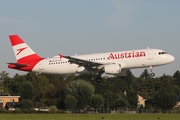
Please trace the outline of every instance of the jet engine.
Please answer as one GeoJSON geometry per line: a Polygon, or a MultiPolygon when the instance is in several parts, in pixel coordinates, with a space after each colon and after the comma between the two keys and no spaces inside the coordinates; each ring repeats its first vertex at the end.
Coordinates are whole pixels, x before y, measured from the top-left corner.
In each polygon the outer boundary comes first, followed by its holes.
{"type": "Polygon", "coordinates": [[[83,66],[79,66],[81,67],[78,67],[76,71],[77,73],[81,73],[85,71],[85,68],[83,66]]]}
{"type": "Polygon", "coordinates": [[[121,65],[119,64],[107,64],[109,65],[104,65],[104,72],[107,74],[111,74],[115,75],[116,74],[120,74],[121,72],[121,65]]]}

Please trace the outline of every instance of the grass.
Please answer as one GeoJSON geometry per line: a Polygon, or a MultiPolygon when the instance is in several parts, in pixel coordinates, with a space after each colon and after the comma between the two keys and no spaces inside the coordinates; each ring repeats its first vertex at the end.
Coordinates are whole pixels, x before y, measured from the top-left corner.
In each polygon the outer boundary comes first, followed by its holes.
{"type": "Polygon", "coordinates": [[[179,120],[180,116],[180,114],[0,114],[0,120],[179,120]]]}

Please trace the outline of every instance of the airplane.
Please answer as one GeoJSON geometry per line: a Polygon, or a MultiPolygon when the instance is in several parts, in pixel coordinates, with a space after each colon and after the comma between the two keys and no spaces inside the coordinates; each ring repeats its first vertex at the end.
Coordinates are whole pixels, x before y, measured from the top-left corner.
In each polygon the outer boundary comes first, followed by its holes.
{"type": "Polygon", "coordinates": [[[175,59],[172,55],[168,54],[164,51],[159,49],[152,49],[148,48],[146,49],[132,50],[124,51],[110,52],[94,54],[79,55],[71,56],[65,56],[61,54],[59,54],[51,58],[44,58],[35,53],[18,35],[10,35],[9,38],[17,61],[14,63],[7,63],[9,68],[24,71],[41,73],[60,74],[65,75],[72,74],[93,73],[98,73],[99,79],[102,73],[118,76],[126,76],[127,74],[127,70],[132,69],[149,67],[151,72],[151,76],[155,76],[155,73],[153,73],[153,67],[158,66],[164,65],[170,63],[175,59]]]}

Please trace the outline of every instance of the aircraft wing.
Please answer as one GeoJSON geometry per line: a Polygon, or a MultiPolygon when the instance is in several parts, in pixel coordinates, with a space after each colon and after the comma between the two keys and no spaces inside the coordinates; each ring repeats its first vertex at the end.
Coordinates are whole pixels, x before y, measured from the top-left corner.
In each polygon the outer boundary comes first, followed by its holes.
{"type": "Polygon", "coordinates": [[[77,64],[80,66],[82,66],[89,70],[91,70],[97,68],[97,66],[100,66],[104,64],[92,61],[85,60],[73,57],[69,56],[63,56],[64,58],[69,59],[69,61],[72,65],[72,63],[77,64]]]}

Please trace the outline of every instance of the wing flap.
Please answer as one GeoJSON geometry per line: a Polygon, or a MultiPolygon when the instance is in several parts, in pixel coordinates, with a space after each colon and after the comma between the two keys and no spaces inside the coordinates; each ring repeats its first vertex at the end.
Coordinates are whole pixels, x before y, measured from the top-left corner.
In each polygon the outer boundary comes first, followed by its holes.
{"type": "Polygon", "coordinates": [[[95,68],[93,67],[97,68],[96,67],[104,64],[93,61],[90,61],[82,59],[69,56],[63,56],[64,58],[69,59],[69,61],[72,65],[73,63],[78,65],[81,66],[85,67],[86,69],[91,70],[95,68]]]}
{"type": "Polygon", "coordinates": [[[67,56],[62,56],[61,54],[61,57],[68,59],[69,59],[70,64],[77,64],[77,65],[85,67],[87,70],[101,70],[99,71],[103,70],[104,65],[111,64],[115,64],[115,63],[123,65],[120,67],[124,68],[126,65],[125,64],[121,62],[122,63],[117,62],[119,63],[115,62],[111,63],[113,62],[104,62],[104,63],[96,61],[90,61],[75,57],[67,56]]]}

